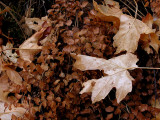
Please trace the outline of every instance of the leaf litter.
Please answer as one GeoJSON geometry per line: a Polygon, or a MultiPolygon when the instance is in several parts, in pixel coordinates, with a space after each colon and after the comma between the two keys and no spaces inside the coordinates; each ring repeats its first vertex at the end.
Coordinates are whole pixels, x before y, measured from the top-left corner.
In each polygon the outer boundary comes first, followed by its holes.
{"type": "MultiPolygon", "coordinates": [[[[141,51],[145,51],[149,54],[157,54],[159,49],[159,29],[153,29],[153,24],[159,25],[159,19],[155,18],[148,14],[142,21],[123,13],[120,8],[119,3],[112,0],[105,0],[103,5],[99,5],[93,0],[94,10],[91,10],[91,4],[86,1],[81,2],[63,1],[55,1],[55,3],[48,12],[51,18],[46,17],[38,18],[25,18],[25,26],[27,26],[31,29],[25,28],[30,31],[35,31],[35,33],[21,44],[18,49],[13,47],[13,42],[9,42],[0,47],[1,52],[0,65],[0,88],[1,98],[0,96],[2,110],[1,119],[11,119],[19,117],[27,119],[76,119],[74,118],[81,119],[113,119],[118,118],[118,114],[122,114],[120,118],[127,119],[143,119],[149,117],[153,117],[155,112],[157,113],[158,109],[153,106],[149,106],[150,102],[141,104],[141,96],[153,96],[153,86],[149,83],[151,80],[151,73],[147,71],[145,76],[141,71],[137,70],[141,57],[137,58],[137,53],[139,44],[143,48],[141,51]],[[116,97],[108,99],[112,92],[112,88],[116,88],[116,97]],[[105,110],[106,115],[102,115],[102,110],[105,110]],[[76,60],[74,63],[70,55],[76,60]],[[129,112],[123,112],[124,108],[129,112]],[[105,73],[97,72],[98,70],[102,71],[105,73]],[[148,90],[147,92],[141,88],[144,88],[148,90]],[[126,95],[131,92],[131,96],[126,95]],[[95,114],[98,110],[99,115],[95,114]],[[118,54],[116,57],[113,53],[118,54]],[[109,23],[113,21],[113,25],[109,23]],[[84,75],[88,73],[88,77],[84,75]],[[145,82],[147,86],[143,86],[145,82]],[[131,107],[128,110],[127,106],[131,107]],[[64,112],[64,115],[59,115],[64,112]],[[85,11],[90,11],[89,13],[85,11]]],[[[143,59],[148,55],[144,54],[141,54],[143,59]]],[[[150,64],[145,62],[144,62],[143,66],[150,64]]],[[[142,69],[146,67],[138,67],[142,69]]]]}

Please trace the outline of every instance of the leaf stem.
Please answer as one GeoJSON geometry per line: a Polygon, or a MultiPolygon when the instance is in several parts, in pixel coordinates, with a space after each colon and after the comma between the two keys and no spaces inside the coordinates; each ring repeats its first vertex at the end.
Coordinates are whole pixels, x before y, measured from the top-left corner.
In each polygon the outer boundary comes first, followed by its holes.
{"type": "Polygon", "coordinates": [[[133,67],[131,68],[127,68],[128,70],[131,69],[139,68],[142,69],[150,69],[155,70],[153,69],[158,70],[160,69],[160,68],[148,67],[133,67]]]}

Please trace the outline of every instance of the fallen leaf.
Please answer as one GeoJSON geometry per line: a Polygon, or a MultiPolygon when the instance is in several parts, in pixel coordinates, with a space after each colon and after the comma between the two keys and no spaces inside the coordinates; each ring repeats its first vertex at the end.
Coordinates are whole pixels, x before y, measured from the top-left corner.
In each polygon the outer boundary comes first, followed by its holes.
{"type": "Polygon", "coordinates": [[[10,80],[19,85],[23,84],[22,83],[22,78],[19,74],[19,73],[12,69],[8,67],[6,67],[3,69],[7,71],[6,72],[10,80]]]}
{"type": "Polygon", "coordinates": [[[152,49],[150,47],[151,45],[158,54],[158,52],[160,44],[159,37],[154,33],[150,33],[152,34],[141,34],[140,39],[143,43],[142,46],[144,49],[148,54],[152,53],[152,49]]]}
{"type": "Polygon", "coordinates": [[[13,105],[11,106],[11,110],[8,109],[10,108],[5,108],[4,104],[6,103],[0,102],[0,116],[1,120],[11,120],[13,114],[17,117],[23,117],[24,114],[27,110],[22,107],[16,107],[13,105]]]}
{"type": "Polygon", "coordinates": [[[72,57],[76,59],[76,62],[74,63],[74,67],[81,70],[81,71],[90,70],[104,70],[104,73],[108,75],[99,79],[93,79],[88,81],[84,83],[83,84],[84,87],[80,93],[81,94],[87,92],[92,92],[92,102],[94,103],[103,99],[106,97],[113,87],[116,87],[117,90],[116,95],[117,100],[118,104],[128,93],[129,92],[131,92],[132,88],[132,82],[133,78],[132,78],[127,70],[128,69],[135,68],[137,67],[136,63],[138,60],[136,56],[130,53],[126,53],[128,54],[123,55],[107,60],[100,58],[92,57],[84,55],[79,55],[71,54],[72,57]]]}
{"type": "Polygon", "coordinates": [[[26,61],[32,62],[33,59],[35,54],[36,54],[41,51],[42,47],[43,46],[39,46],[38,43],[39,39],[43,36],[43,34],[46,29],[47,28],[42,28],[41,30],[37,32],[21,44],[19,47],[20,51],[19,49],[20,58],[26,61]]]}
{"type": "MultiPolygon", "coordinates": [[[[131,16],[123,14],[121,10],[120,9],[118,2],[116,2],[112,0],[105,0],[105,5],[97,5],[97,3],[93,2],[94,4],[95,9],[102,15],[99,15],[99,17],[106,15],[104,16],[112,18],[109,20],[113,22],[118,20],[114,20],[119,18],[120,22],[119,30],[113,38],[114,41],[113,44],[114,47],[117,47],[116,53],[120,53],[121,51],[125,51],[134,53],[136,50],[138,46],[139,39],[141,34],[145,34],[154,33],[154,30],[153,30],[146,25],[146,24],[139,20],[131,16]],[[115,18],[113,19],[113,17],[117,17],[115,18]]],[[[103,16],[102,18],[104,18],[103,16]]],[[[119,22],[115,22],[117,23],[119,22]]]]}
{"type": "Polygon", "coordinates": [[[98,5],[94,0],[93,3],[95,10],[99,11],[97,12],[99,13],[95,13],[94,12],[95,16],[104,21],[111,22],[113,22],[114,26],[118,28],[120,24],[120,20],[119,19],[122,14],[123,14],[121,10],[120,9],[119,3],[117,2],[112,1],[114,0],[106,0],[104,1],[106,6],[102,5],[98,5]],[[113,7],[110,7],[111,6],[113,7]]]}
{"type": "Polygon", "coordinates": [[[98,5],[94,0],[93,3],[95,10],[96,10],[102,14],[106,15],[107,16],[113,16],[119,18],[121,18],[119,17],[123,14],[121,10],[120,9],[119,3],[112,0],[104,0],[105,5],[98,5]]]}
{"type": "Polygon", "coordinates": [[[153,29],[152,28],[153,22],[153,18],[151,14],[149,13],[144,17],[142,18],[142,22],[146,23],[145,24],[149,26],[149,28],[153,29]]]}
{"type": "MultiPolygon", "coordinates": [[[[150,47],[151,45],[158,54],[158,52],[160,43],[159,38],[156,34],[157,33],[151,33],[149,34],[141,34],[140,39],[141,40],[143,44],[142,45],[144,49],[148,54],[152,53],[152,49],[150,47]]],[[[143,19],[142,17],[142,21],[152,29],[152,26],[154,21],[153,20],[153,16],[152,18],[151,14],[148,13],[143,19]]]]}
{"type": "Polygon", "coordinates": [[[134,53],[137,49],[139,40],[140,39],[140,35],[146,33],[144,34],[154,33],[152,29],[151,29],[144,23],[143,22],[128,15],[121,15],[120,20],[121,21],[120,24],[119,30],[113,38],[114,40],[113,46],[116,47],[117,47],[116,53],[120,53],[121,51],[125,51],[134,53]]]}

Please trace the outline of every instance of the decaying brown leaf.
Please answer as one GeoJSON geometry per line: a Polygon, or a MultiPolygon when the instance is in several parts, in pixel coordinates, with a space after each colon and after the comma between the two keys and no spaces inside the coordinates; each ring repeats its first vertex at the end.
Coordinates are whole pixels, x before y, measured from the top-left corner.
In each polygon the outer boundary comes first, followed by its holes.
{"type": "Polygon", "coordinates": [[[19,85],[23,84],[22,83],[22,78],[19,74],[19,73],[12,69],[8,67],[3,68],[5,69],[8,76],[10,80],[19,85]]]}
{"type": "Polygon", "coordinates": [[[132,88],[132,82],[133,78],[132,78],[127,70],[128,69],[136,68],[137,67],[136,63],[138,60],[136,56],[130,53],[126,53],[128,54],[123,55],[107,60],[100,58],[92,57],[84,55],[78,55],[72,54],[72,57],[76,59],[76,62],[74,63],[74,67],[83,71],[86,70],[104,70],[104,74],[105,73],[108,75],[99,79],[93,79],[83,83],[84,87],[80,93],[91,92],[92,92],[92,102],[94,103],[103,99],[106,97],[113,87],[116,87],[117,90],[116,95],[117,100],[118,104],[128,93],[129,92],[131,92],[132,88]]]}
{"type": "Polygon", "coordinates": [[[151,45],[158,54],[158,52],[160,44],[160,42],[158,36],[154,33],[150,33],[152,34],[141,34],[140,39],[140,41],[141,39],[143,43],[142,47],[143,46],[145,51],[149,54],[150,53],[152,53],[152,49],[150,47],[151,45]]]}
{"type": "MultiPolygon", "coordinates": [[[[149,54],[150,53],[152,53],[152,49],[150,47],[151,45],[158,54],[158,52],[160,43],[159,38],[156,34],[157,33],[151,33],[149,34],[141,34],[140,39],[143,43],[143,45],[141,46],[143,46],[145,51],[149,54]]],[[[151,14],[148,13],[142,20],[147,25],[152,29],[152,26],[154,21],[153,20],[153,16],[152,18],[151,14]]]]}

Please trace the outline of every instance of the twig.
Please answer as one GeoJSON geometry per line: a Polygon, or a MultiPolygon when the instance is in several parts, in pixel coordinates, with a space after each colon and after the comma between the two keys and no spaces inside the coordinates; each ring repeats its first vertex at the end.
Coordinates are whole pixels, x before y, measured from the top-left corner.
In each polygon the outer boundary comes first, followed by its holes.
{"type": "Polygon", "coordinates": [[[138,8],[137,2],[134,0],[136,7],[135,16],[135,20],[137,18],[137,14],[138,8]]]}
{"type": "Polygon", "coordinates": [[[9,10],[8,11],[13,18],[16,22],[20,28],[25,39],[26,39],[25,33],[24,32],[21,26],[16,18],[12,13],[11,10],[10,12],[10,7],[9,7],[2,2],[0,0],[0,3],[3,7],[8,8],[9,8],[9,10]]]}
{"type": "MultiPolygon", "coordinates": [[[[133,2],[131,2],[128,0],[127,0],[130,5],[135,8],[137,8],[131,3],[133,2]]],[[[138,11],[142,16],[146,16],[139,10],[138,11]]],[[[135,2],[135,1],[134,0],[134,2],[135,2]]]]}
{"type": "Polygon", "coordinates": [[[147,13],[148,13],[148,11],[145,6],[143,1],[141,1],[147,13]]]}
{"type": "Polygon", "coordinates": [[[19,48],[7,48],[9,49],[1,50],[0,53],[7,50],[43,50],[41,49],[29,49],[25,48],[27,49],[19,48]]]}
{"type": "MultiPolygon", "coordinates": [[[[123,4],[127,6],[131,11],[135,12],[133,9],[124,2],[121,0],[120,0],[123,4]]],[[[141,18],[143,17],[137,13],[137,15],[141,18]]]]}

